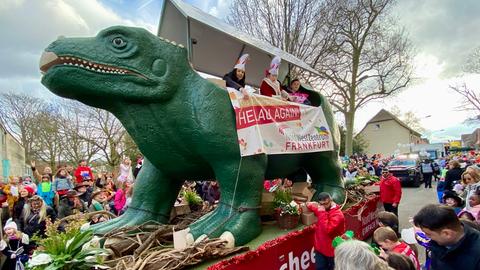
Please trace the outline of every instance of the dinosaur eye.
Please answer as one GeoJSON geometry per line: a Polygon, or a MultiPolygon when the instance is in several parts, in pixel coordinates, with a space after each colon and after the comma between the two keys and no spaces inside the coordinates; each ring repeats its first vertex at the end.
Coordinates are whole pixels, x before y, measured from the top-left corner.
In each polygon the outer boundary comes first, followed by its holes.
{"type": "Polygon", "coordinates": [[[127,44],[128,43],[121,38],[119,37],[115,38],[112,41],[113,46],[120,49],[120,48],[124,48],[127,44]]]}

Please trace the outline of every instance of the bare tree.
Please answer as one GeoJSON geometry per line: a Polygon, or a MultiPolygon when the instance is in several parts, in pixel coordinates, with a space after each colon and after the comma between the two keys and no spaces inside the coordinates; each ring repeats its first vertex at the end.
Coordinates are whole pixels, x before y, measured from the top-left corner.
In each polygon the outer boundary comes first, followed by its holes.
{"type": "MultiPolygon", "coordinates": [[[[403,113],[399,107],[398,106],[394,106],[388,110],[388,111],[397,117],[410,128],[420,133],[424,133],[426,130],[421,124],[420,122],[421,118],[416,115],[413,111],[408,111],[403,113]]],[[[423,118],[430,117],[428,116],[427,116],[423,118]]]]}
{"type": "Polygon", "coordinates": [[[12,92],[10,93],[4,93],[0,95],[0,120],[10,133],[21,142],[25,150],[25,156],[26,160],[30,160],[32,156],[32,146],[36,139],[35,129],[34,128],[36,124],[36,118],[40,113],[46,104],[43,100],[34,97],[21,94],[16,94],[12,92]]]}
{"type": "Polygon", "coordinates": [[[34,129],[35,138],[32,144],[32,158],[41,160],[53,168],[62,161],[62,139],[60,135],[60,124],[62,121],[61,115],[58,110],[59,109],[50,104],[35,117],[35,123],[32,128],[34,129]]]}
{"type": "Polygon", "coordinates": [[[450,90],[451,89],[457,93],[462,96],[463,100],[462,99],[462,103],[459,107],[459,109],[467,111],[473,111],[476,115],[480,115],[480,91],[477,89],[472,89],[467,87],[466,83],[464,83],[460,85],[450,86],[450,90]]]}
{"type": "Polygon", "coordinates": [[[126,148],[124,144],[124,138],[127,133],[126,131],[118,119],[112,114],[107,111],[101,109],[89,107],[88,113],[92,120],[91,124],[94,129],[93,132],[94,138],[83,137],[83,139],[87,140],[97,147],[98,147],[100,156],[104,157],[108,165],[113,168],[119,165],[123,156],[126,151],[126,148]]]}
{"type": "Polygon", "coordinates": [[[323,21],[326,9],[323,1],[313,0],[234,0],[232,4],[231,11],[232,16],[227,17],[227,22],[241,30],[269,43],[304,60],[308,63],[314,60],[319,51],[324,50],[324,46],[329,42],[322,35],[325,25],[323,21]]]}
{"type": "Polygon", "coordinates": [[[64,120],[61,123],[60,131],[63,144],[63,149],[62,153],[65,159],[65,161],[76,164],[79,160],[84,159],[90,162],[99,157],[98,154],[100,149],[96,143],[94,143],[96,136],[94,123],[92,113],[88,112],[92,109],[76,101],[63,99],[59,101],[62,111],[62,116],[64,120]]]}
{"type": "Polygon", "coordinates": [[[360,108],[372,100],[382,99],[398,92],[407,86],[411,79],[411,65],[412,53],[411,44],[403,31],[396,26],[390,15],[394,0],[326,0],[327,5],[332,5],[335,9],[330,9],[326,18],[329,31],[333,31],[335,39],[329,46],[327,51],[318,56],[315,67],[321,74],[321,78],[327,81],[331,85],[325,89],[333,107],[344,115],[346,125],[345,150],[347,155],[352,154],[353,144],[353,130],[356,112],[360,108]]]}

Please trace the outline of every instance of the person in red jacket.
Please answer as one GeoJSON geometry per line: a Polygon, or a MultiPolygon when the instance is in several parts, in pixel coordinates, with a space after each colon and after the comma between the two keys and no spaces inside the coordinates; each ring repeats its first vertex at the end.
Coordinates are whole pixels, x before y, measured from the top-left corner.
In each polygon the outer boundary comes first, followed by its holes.
{"type": "Polygon", "coordinates": [[[83,181],[83,179],[94,179],[93,174],[91,168],[87,166],[87,161],[85,160],[80,160],[79,165],[76,169],[74,173],[75,179],[76,179],[76,183],[82,183],[83,181]]]}
{"type": "Polygon", "coordinates": [[[273,96],[281,98],[283,100],[288,100],[290,99],[289,95],[286,91],[282,89],[279,81],[278,80],[278,73],[281,59],[278,55],[272,59],[269,69],[265,71],[266,77],[262,81],[260,88],[260,94],[271,97],[273,96]]]}
{"type": "Polygon", "coordinates": [[[382,168],[382,175],[380,179],[380,199],[383,204],[385,210],[393,213],[398,216],[398,206],[400,202],[402,193],[401,184],[398,178],[389,173],[388,168],[382,168]]]}
{"type": "Polygon", "coordinates": [[[334,270],[334,247],[332,246],[332,242],[335,237],[343,235],[346,230],[345,219],[340,206],[335,204],[329,193],[323,192],[318,195],[318,202],[307,202],[307,208],[312,211],[313,211],[317,218],[316,228],[314,236],[315,258],[316,270],[334,270]]]}

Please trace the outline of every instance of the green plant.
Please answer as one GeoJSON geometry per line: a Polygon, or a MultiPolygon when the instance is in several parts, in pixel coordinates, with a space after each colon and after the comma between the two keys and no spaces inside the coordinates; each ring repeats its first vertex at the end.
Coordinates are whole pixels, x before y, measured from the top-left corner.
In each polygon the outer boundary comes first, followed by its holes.
{"type": "Polygon", "coordinates": [[[194,191],[186,189],[183,193],[183,197],[185,202],[189,205],[200,205],[204,202],[203,201],[199,195],[194,191]]]}
{"type": "Polygon", "coordinates": [[[80,231],[80,226],[76,223],[65,226],[65,232],[57,232],[58,223],[54,223],[47,226],[47,237],[43,239],[36,239],[39,247],[32,257],[27,266],[28,269],[39,270],[55,270],[59,269],[63,270],[84,269],[97,269],[106,268],[101,264],[102,258],[101,254],[106,254],[106,250],[92,246],[93,234],[92,230],[80,231]]]}
{"type": "Polygon", "coordinates": [[[275,191],[274,196],[274,198],[272,206],[275,210],[285,204],[289,204],[292,200],[292,196],[290,191],[289,189],[279,188],[275,191]]]}

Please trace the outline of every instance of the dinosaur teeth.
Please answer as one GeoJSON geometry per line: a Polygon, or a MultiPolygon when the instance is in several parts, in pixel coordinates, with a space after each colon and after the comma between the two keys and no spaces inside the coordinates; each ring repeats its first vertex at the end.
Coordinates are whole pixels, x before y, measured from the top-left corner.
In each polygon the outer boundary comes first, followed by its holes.
{"type": "Polygon", "coordinates": [[[177,45],[181,48],[184,48],[184,45],[183,44],[179,44],[177,45]]]}

